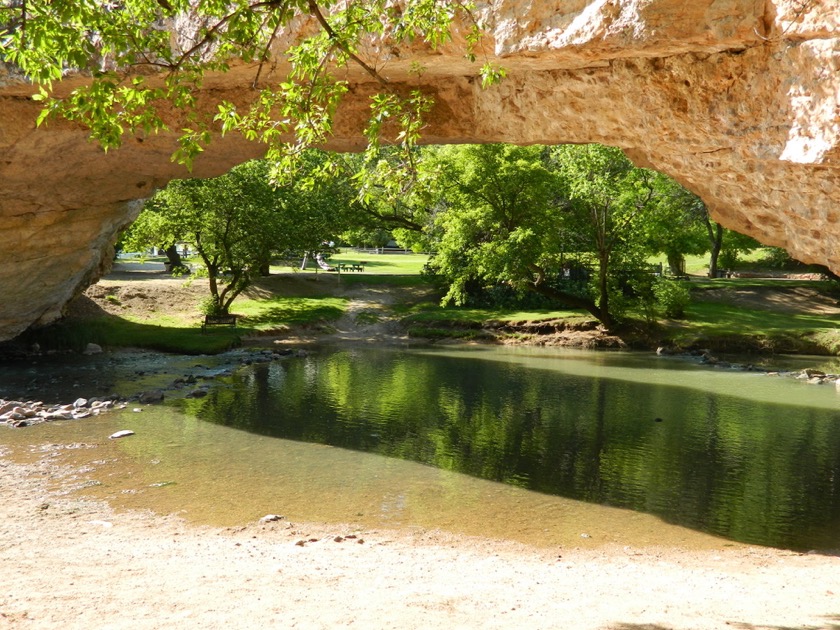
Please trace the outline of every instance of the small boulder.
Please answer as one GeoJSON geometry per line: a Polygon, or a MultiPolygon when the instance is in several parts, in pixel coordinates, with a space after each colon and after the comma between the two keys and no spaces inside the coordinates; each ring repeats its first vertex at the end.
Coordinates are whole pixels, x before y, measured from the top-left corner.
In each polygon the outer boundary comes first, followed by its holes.
{"type": "Polygon", "coordinates": [[[103,352],[103,350],[101,346],[97,344],[93,343],[88,343],[85,348],[82,354],[89,355],[99,354],[103,352]]]}
{"type": "Polygon", "coordinates": [[[19,404],[15,401],[0,401],[0,415],[4,414],[10,411],[15,408],[19,404]]]}
{"type": "Polygon", "coordinates": [[[140,393],[138,401],[142,404],[148,404],[162,402],[164,398],[164,393],[160,390],[152,390],[146,392],[140,393]]]}
{"type": "Polygon", "coordinates": [[[822,378],[826,376],[826,373],[822,371],[808,368],[808,369],[803,370],[803,374],[805,374],[809,379],[817,377],[822,378]]]}

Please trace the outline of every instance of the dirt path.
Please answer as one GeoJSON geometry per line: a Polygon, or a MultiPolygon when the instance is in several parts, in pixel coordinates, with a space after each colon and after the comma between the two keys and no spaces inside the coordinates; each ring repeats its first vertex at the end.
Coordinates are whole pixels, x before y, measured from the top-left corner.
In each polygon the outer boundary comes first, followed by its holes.
{"type": "Polygon", "coordinates": [[[14,463],[0,453],[0,548],[0,628],[129,628],[246,628],[269,627],[314,628],[527,628],[651,630],[736,628],[741,629],[837,630],[840,626],[840,558],[730,545],[714,551],[693,552],[659,548],[641,549],[617,548],[540,550],[504,542],[450,536],[442,533],[393,531],[349,532],[340,527],[285,522],[255,523],[224,530],[187,526],[176,518],[142,513],[115,513],[102,503],[81,500],[66,488],[76,481],[69,470],[56,467],[47,456],[28,464],[14,463]]]}

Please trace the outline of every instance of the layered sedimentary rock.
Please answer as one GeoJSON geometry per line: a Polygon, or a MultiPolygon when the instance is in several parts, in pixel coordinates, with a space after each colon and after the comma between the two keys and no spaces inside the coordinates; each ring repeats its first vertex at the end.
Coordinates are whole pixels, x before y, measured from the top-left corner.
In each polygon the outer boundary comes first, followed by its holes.
{"type": "MultiPolygon", "coordinates": [[[[436,51],[370,46],[371,60],[392,83],[417,86],[437,98],[425,135],[427,142],[600,143],[620,146],[638,164],[669,173],[702,197],[718,222],[772,245],[783,246],[802,261],[823,263],[840,272],[840,2],[833,0],[560,0],[532,2],[501,0],[488,9],[492,27],[484,51],[507,69],[507,78],[497,87],[482,89],[473,64],[467,63],[456,46],[436,51]],[[410,71],[419,62],[425,68],[421,75],[410,71]]],[[[106,153],[88,141],[86,131],[66,122],[35,129],[38,105],[29,98],[32,88],[0,68],[0,293],[0,338],[10,338],[32,324],[43,324],[57,318],[68,301],[106,269],[116,233],[139,212],[139,201],[172,178],[190,175],[170,160],[175,138],[165,135],[127,139],[122,149],[106,153]]],[[[360,130],[369,110],[367,96],[378,88],[365,74],[348,71],[352,87],[339,113],[331,148],[346,150],[360,147],[360,130]]],[[[193,176],[211,176],[260,153],[260,148],[235,138],[218,139],[196,164],[193,176]]],[[[241,103],[250,98],[254,68],[242,66],[206,82],[208,109],[221,97],[241,103]]]]}

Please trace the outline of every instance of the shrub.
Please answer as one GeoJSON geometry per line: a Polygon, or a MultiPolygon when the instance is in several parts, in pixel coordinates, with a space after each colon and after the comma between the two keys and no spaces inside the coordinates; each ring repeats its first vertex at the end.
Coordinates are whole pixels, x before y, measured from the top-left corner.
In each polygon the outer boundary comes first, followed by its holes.
{"type": "Polygon", "coordinates": [[[685,309],[691,301],[690,293],[688,287],[682,282],[664,278],[659,278],[653,286],[654,295],[658,304],[662,307],[665,317],[672,318],[679,318],[683,317],[685,313],[685,309]]]}
{"type": "Polygon", "coordinates": [[[211,295],[201,300],[198,308],[203,315],[214,316],[224,315],[223,309],[216,298],[211,295]]]}

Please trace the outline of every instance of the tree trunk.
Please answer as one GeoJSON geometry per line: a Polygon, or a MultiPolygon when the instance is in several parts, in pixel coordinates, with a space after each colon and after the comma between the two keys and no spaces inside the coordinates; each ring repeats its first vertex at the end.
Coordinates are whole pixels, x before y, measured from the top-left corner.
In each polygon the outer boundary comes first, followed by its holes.
{"type": "Polygon", "coordinates": [[[723,231],[723,227],[715,222],[713,230],[711,223],[707,223],[707,229],[711,246],[710,251],[709,274],[709,278],[716,278],[718,274],[718,259],[722,247],[723,231]]]}
{"type": "Polygon", "coordinates": [[[601,314],[599,308],[592,300],[580,297],[573,294],[568,294],[551,287],[547,287],[542,284],[532,284],[528,287],[535,292],[570,307],[584,309],[601,322],[601,314]]]}
{"type": "Polygon", "coordinates": [[[591,299],[562,291],[562,290],[546,285],[546,277],[545,270],[533,263],[529,266],[535,277],[533,282],[528,284],[529,289],[539,294],[568,306],[575,308],[581,308],[587,311],[604,324],[609,326],[609,316],[605,322],[602,312],[596,303],[591,299]]]}
{"type": "Polygon", "coordinates": [[[608,329],[611,325],[611,318],[609,300],[609,295],[608,258],[602,256],[599,266],[599,301],[598,305],[599,309],[599,319],[608,329]]]}
{"type": "Polygon", "coordinates": [[[164,251],[167,257],[167,261],[165,264],[166,271],[171,273],[176,269],[186,270],[188,273],[189,269],[183,262],[175,244],[172,244],[166,247],[164,251]]]}
{"type": "Polygon", "coordinates": [[[207,269],[210,293],[218,311],[217,313],[211,313],[215,315],[222,314],[227,314],[222,307],[221,300],[219,292],[217,279],[218,275],[218,266],[209,264],[205,261],[207,269]]]}
{"type": "Polygon", "coordinates": [[[680,253],[667,253],[667,259],[671,275],[679,277],[685,276],[685,256],[680,253]]]}

